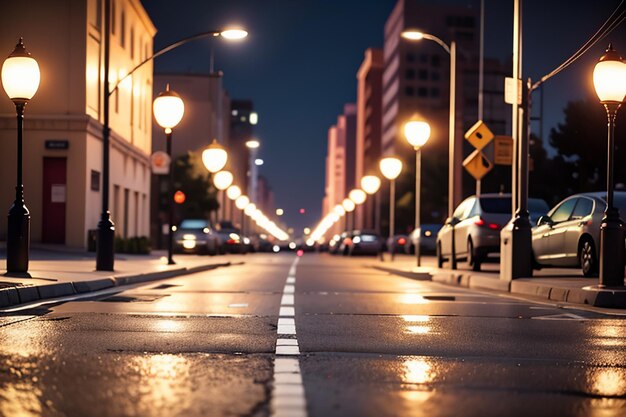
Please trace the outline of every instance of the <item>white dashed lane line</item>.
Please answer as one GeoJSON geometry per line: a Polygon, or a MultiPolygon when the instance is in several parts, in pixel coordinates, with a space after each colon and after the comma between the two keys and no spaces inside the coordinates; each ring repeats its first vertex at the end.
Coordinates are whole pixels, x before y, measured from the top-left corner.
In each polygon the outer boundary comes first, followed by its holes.
{"type": "Polygon", "coordinates": [[[289,270],[282,296],[277,329],[277,339],[275,352],[273,392],[270,405],[271,409],[271,415],[277,417],[307,417],[306,401],[298,357],[300,353],[296,332],[295,317],[295,300],[296,268],[300,257],[296,257],[289,270]]]}

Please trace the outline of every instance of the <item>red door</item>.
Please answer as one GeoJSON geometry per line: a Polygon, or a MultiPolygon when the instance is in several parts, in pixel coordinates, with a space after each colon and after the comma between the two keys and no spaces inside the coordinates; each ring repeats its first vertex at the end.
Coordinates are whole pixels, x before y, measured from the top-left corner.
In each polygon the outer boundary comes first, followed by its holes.
{"type": "Polygon", "coordinates": [[[66,211],[66,158],[52,158],[44,157],[43,166],[43,194],[42,217],[42,242],[47,243],[65,243],[66,211]]]}

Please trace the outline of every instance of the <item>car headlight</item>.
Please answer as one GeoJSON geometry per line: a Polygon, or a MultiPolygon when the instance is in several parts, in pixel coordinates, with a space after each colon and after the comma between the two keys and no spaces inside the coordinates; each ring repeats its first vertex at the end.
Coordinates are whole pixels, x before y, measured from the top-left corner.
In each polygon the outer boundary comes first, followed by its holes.
{"type": "Polygon", "coordinates": [[[250,239],[246,237],[243,238],[243,243],[247,245],[250,244],[250,239]]]}
{"type": "Polygon", "coordinates": [[[358,236],[357,236],[353,238],[353,243],[357,244],[361,242],[361,238],[358,236]]]}
{"type": "Polygon", "coordinates": [[[183,240],[196,240],[196,236],[192,234],[184,234],[183,236],[183,240]]]}
{"type": "Polygon", "coordinates": [[[196,247],[196,243],[195,238],[193,239],[187,239],[183,240],[182,244],[185,249],[193,249],[196,247]]]}
{"type": "Polygon", "coordinates": [[[229,236],[230,239],[235,240],[240,240],[240,236],[238,234],[234,233],[230,233],[229,236]]]}

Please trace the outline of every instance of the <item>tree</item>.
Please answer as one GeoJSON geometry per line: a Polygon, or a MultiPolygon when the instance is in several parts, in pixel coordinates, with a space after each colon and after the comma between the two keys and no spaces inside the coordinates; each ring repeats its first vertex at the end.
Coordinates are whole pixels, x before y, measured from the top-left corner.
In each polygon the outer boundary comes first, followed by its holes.
{"type": "MultiPolygon", "coordinates": [[[[550,131],[550,145],[556,149],[559,156],[570,163],[573,168],[570,176],[572,176],[574,192],[580,192],[605,190],[606,186],[607,145],[607,118],[605,110],[596,97],[590,97],[583,100],[569,102],[564,110],[565,120],[550,131]]],[[[626,110],[618,114],[615,135],[615,166],[614,175],[616,188],[623,188],[626,181],[626,165],[620,161],[626,161],[626,110]]],[[[553,174],[562,176],[563,172],[553,170],[553,174]]]]}

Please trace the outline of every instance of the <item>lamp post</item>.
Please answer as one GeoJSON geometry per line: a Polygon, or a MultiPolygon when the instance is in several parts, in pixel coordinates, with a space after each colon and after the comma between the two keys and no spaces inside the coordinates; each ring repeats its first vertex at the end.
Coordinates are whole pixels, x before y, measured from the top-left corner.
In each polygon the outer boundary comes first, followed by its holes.
{"type": "Polygon", "coordinates": [[[362,188],[367,194],[372,195],[376,194],[374,203],[375,205],[374,212],[374,228],[376,232],[380,235],[380,195],[375,193],[377,193],[381,185],[381,179],[374,175],[367,175],[362,177],[360,183],[362,188]]]}
{"type": "Polygon", "coordinates": [[[456,144],[455,120],[456,116],[455,111],[456,87],[456,43],[453,39],[448,45],[436,36],[421,31],[417,29],[407,29],[402,32],[401,36],[405,39],[412,41],[418,41],[424,39],[436,42],[439,45],[450,55],[450,84],[449,107],[449,157],[448,190],[448,217],[452,217],[454,209],[460,201],[462,193],[461,171],[460,170],[462,146],[456,144]]]}
{"type": "Polygon", "coordinates": [[[417,262],[417,267],[421,266],[421,253],[420,249],[421,229],[420,217],[421,211],[421,149],[429,139],[431,131],[430,125],[426,122],[415,117],[404,125],[404,134],[407,141],[414,149],[416,153],[415,202],[415,251],[417,262]]]}
{"type": "Polygon", "coordinates": [[[241,234],[245,236],[245,218],[243,210],[244,210],[246,206],[250,203],[250,201],[248,197],[244,195],[242,195],[235,199],[235,204],[238,209],[242,210],[241,217],[241,234]]]}
{"type": "Polygon", "coordinates": [[[23,38],[20,38],[12,53],[7,57],[2,66],[1,76],[4,89],[8,96],[13,102],[16,108],[17,120],[17,177],[15,191],[15,200],[8,213],[7,245],[7,273],[28,276],[30,232],[30,214],[24,200],[22,173],[22,150],[24,110],[26,105],[37,91],[40,80],[40,70],[37,62],[25,48],[23,42],[23,38]]]}
{"type": "Polygon", "coordinates": [[[347,198],[345,198],[342,202],[341,204],[346,213],[345,218],[346,231],[350,231],[351,230],[353,226],[353,222],[351,223],[349,218],[350,216],[351,218],[350,213],[354,211],[356,207],[356,205],[351,199],[347,198]]]}
{"type": "Polygon", "coordinates": [[[395,157],[386,157],[381,160],[379,164],[380,170],[384,177],[390,180],[389,227],[389,237],[391,242],[389,248],[392,262],[395,256],[395,180],[400,174],[402,170],[402,161],[395,157]]]}
{"type": "Polygon", "coordinates": [[[103,127],[102,140],[103,144],[102,163],[102,189],[102,212],[97,228],[96,263],[96,270],[114,271],[114,240],[115,226],[111,219],[109,208],[110,133],[109,118],[110,99],[123,81],[148,62],[176,48],[189,42],[208,37],[215,38],[219,37],[229,40],[240,40],[245,38],[248,34],[245,30],[239,29],[213,30],[199,33],[179,40],[163,48],[144,60],[132,69],[111,88],[109,84],[110,63],[111,17],[111,0],[104,0],[104,22],[103,53],[103,127]]]}
{"type": "Polygon", "coordinates": [[[624,236],[623,223],[620,217],[619,210],[614,204],[614,182],[613,173],[615,144],[614,140],[615,120],[619,109],[626,97],[626,64],[610,43],[608,48],[595,67],[593,73],[593,79],[595,90],[601,103],[606,109],[608,120],[607,184],[606,209],[603,216],[600,231],[599,285],[604,287],[624,285],[624,236]]]}
{"type": "Polygon", "coordinates": [[[173,171],[174,165],[172,159],[172,129],[179,124],[184,114],[184,103],[180,96],[169,88],[169,84],[167,84],[166,91],[159,94],[153,103],[153,112],[158,125],[165,129],[166,137],[166,152],[170,159],[169,162],[168,185],[167,189],[169,218],[168,223],[168,265],[175,264],[173,257],[173,226],[174,220],[173,171]]]}
{"type": "MultiPolygon", "coordinates": [[[[362,205],[366,201],[367,195],[362,189],[354,189],[349,192],[348,198],[355,203],[357,207],[362,205]]],[[[356,229],[356,221],[357,213],[356,208],[352,216],[352,229],[356,229]]]]}
{"type": "Polygon", "coordinates": [[[233,221],[234,224],[235,216],[234,207],[234,202],[242,193],[240,188],[236,185],[231,185],[226,191],[227,199],[231,200],[230,207],[230,217],[233,221]]]}
{"type": "Polygon", "coordinates": [[[232,185],[233,181],[233,174],[229,171],[224,170],[216,173],[213,177],[213,182],[215,186],[220,192],[221,195],[220,204],[222,207],[222,220],[224,220],[226,216],[226,212],[225,207],[226,200],[224,195],[226,190],[232,185]]]}
{"type": "MultiPolygon", "coordinates": [[[[334,207],[333,212],[337,217],[337,221],[333,221],[333,224],[339,222],[340,218],[346,215],[346,211],[343,206],[343,205],[339,204],[334,207]]],[[[347,219],[343,221],[345,225],[344,229],[347,229],[348,227],[347,223],[347,219]]],[[[343,230],[339,230],[339,235],[342,231],[343,230]]],[[[335,230],[334,226],[333,229],[335,230]]],[[[341,227],[341,225],[338,226],[341,227]]]]}
{"type": "Polygon", "coordinates": [[[256,163],[256,157],[260,146],[260,142],[256,139],[253,139],[246,141],[245,145],[249,150],[249,159],[248,164],[249,168],[248,172],[249,176],[248,190],[248,194],[252,202],[257,203],[257,190],[258,170],[258,166],[256,163]]]}

